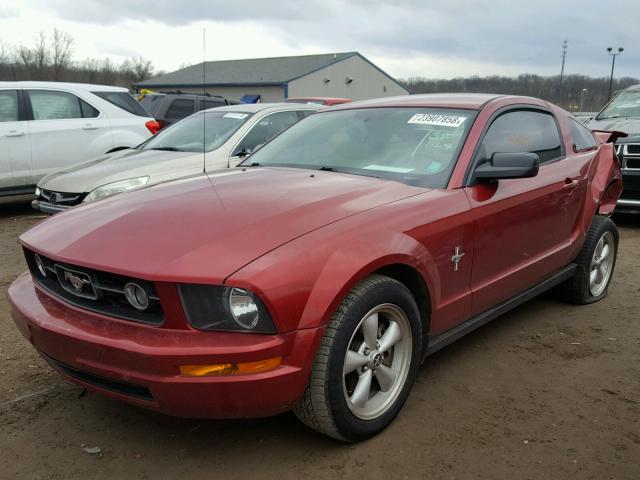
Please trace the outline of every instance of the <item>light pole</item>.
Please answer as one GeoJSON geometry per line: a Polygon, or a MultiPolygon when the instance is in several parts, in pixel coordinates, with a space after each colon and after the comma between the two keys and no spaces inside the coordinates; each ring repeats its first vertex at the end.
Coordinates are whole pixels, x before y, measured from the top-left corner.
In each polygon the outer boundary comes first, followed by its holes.
{"type": "Polygon", "coordinates": [[[619,47],[617,53],[613,53],[613,48],[608,46],[607,50],[610,56],[612,56],[612,63],[610,79],[609,85],[608,100],[612,99],[611,98],[612,90],[612,85],[616,56],[620,55],[624,50],[624,48],[623,47],[619,47]]]}
{"type": "Polygon", "coordinates": [[[583,112],[583,107],[584,97],[585,93],[589,90],[587,88],[583,88],[581,92],[580,103],[580,112],[583,112]]]}

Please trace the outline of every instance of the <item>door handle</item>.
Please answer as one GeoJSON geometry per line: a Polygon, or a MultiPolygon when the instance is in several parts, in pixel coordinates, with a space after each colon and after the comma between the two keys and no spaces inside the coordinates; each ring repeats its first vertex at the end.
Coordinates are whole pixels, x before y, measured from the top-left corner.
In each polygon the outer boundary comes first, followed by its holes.
{"type": "Polygon", "coordinates": [[[24,131],[12,130],[7,132],[6,132],[5,136],[8,137],[18,137],[26,135],[24,131]]]}
{"type": "Polygon", "coordinates": [[[565,180],[565,184],[562,187],[563,190],[573,191],[574,190],[578,187],[580,183],[578,180],[570,179],[569,178],[565,180]]]}
{"type": "Polygon", "coordinates": [[[99,128],[93,124],[89,123],[87,124],[85,124],[82,128],[85,130],[94,130],[99,128]]]}

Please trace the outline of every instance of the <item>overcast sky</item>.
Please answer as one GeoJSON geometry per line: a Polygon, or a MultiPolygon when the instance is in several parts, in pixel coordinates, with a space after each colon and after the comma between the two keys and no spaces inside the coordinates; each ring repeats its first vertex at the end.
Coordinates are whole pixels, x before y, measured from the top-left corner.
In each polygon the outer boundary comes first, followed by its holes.
{"type": "Polygon", "coordinates": [[[605,47],[626,47],[616,62],[616,76],[640,76],[640,6],[637,0],[490,0],[277,0],[0,0],[0,41],[11,44],[31,44],[39,31],[49,32],[56,26],[74,37],[74,58],[109,57],[118,62],[127,57],[140,55],[151,60],[156,68],[169,71],[203,60],[203,29],[206,29],[206,60],[212,60],[350,51],[359,51],[393,76],[405,78],[415,76],[434,78],[492,74],[513,75],[526,72],[548,75],[560,73],[562,40],[569,40],[566,73],[582,73],[594,76],[608,76],[611,63],[605,47]]]}

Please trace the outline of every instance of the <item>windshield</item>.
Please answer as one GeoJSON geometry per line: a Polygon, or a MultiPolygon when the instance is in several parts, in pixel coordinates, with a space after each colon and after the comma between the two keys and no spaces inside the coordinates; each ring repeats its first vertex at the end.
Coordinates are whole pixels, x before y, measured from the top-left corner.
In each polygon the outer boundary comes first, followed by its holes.
{"type": "Polygon", "coordinates": [[[640,89],[636,90],[627,90],[622,92],[614,98],[596,118],[598,120],[610,118],[633,117],[640,118],[640,89]]]}
{"type": "Polygon", "coordinates": [[[162,150],[192,152],[209,152],[218,148],[223,144],[247,121],[251,114],[244,112],[216,111],[199,112],[186,118],[163,130],[139,147],[143,150],[162,150]]]}
{"type": "Polygon", "coordinates": [[[475,116],[476,111],[443,109],[405,108],[371,108],[318,113],[310,116],[291,127],[253,154],[245,163],[249,165],[293,167],[334,171],[397,180],[408,184],[433,188],[444,188],[457,161],[458,155],[475,116]]]}

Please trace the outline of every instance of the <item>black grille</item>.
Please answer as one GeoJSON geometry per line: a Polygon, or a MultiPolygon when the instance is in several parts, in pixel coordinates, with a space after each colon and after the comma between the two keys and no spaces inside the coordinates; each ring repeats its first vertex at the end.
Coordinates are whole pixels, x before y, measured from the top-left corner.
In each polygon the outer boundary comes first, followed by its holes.
{"type": "Polygon", "coordinates": [[[55,368],[57,368],[71,377],[88,384],[96,386],[100,388],[128,396],[150,401],[154,399],[148,388],[106,378],[82,371],[58,361],[50,357],[43,354],[44,358],[55,368]]]}
{"type": "Polygon", "coordinates": [[[49,190],[41,189],[39,194],[38,200],[54,205],[65,206],[74,206],[80,204],[86,195],[85,193],[76,193],[58,192],[49,190]]]}
{"type": "Polygon", "coordinates": [[[158,325],[162,324],[164,320],[162,308],[153,283],[129,277],[85,268],[54,261],[39,254],[46,276],[39,271],[34,252],[25,249],[25,254],[28,266],[36,282],[53,295],[75,306],[102,314],[127,320],[158,325]],[[149,306],[144,310],[139,310],[132,306],[125,297],[124,290],[125,285],[130,282],[134,282],[143,288],[149,297],[149,306]],[[65,277],[65,272],[69,272],[83,283],[80,289],[73,289],[65,277]]]}
{"type": "Polygon", "coordinates": [[[628,144],[627,147],[627,152],[630,154],[640,154],[640,144],[628,144]]]}
{"type": "Polygon", "coordinates": [[[636,158],[630,157],[625,157],[625,164],[626,168],[635,169],[640,169],[640,157],[636,158]]]}

